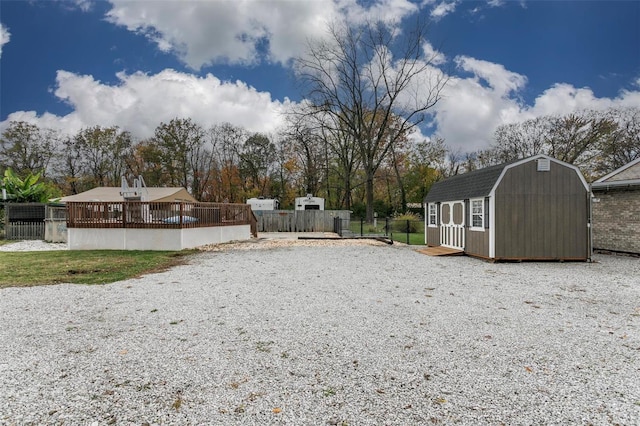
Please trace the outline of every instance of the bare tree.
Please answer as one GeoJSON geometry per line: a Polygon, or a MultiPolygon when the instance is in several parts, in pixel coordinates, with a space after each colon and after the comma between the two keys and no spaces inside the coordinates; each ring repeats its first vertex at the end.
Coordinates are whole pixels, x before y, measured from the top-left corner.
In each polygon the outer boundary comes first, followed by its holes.
{"type": "Polygon", "coordinates": [[[447,77],[433,66],[436,56],[426,57],[423,45],[427,27],[418,21],[413,30],[400,35],[381,22],[369,23],[355,28],[334,24],[329,27],[328,38],[310,42],[305,56],[296,59],[296,70],[304,88],[306,98],[313,106],[316,113],[331,116],[335,125],[332,131],[345,130],[351,142],[358,148],[365,175],[367,221],[373,220],[374,177],[377,170],[393,145],[413,128],[423,122],[430,110],[440,99],[447,77]]]}
{"type": "Polygon", "coordinates": [[[303,192],[300,195],[308,193],[318,195],[322,179],[323,165],[326,163],[324,147],[327,145],[322,141],[322,138],[314,128],[314,121],[303,115],[288,115],[288,125],[284,132],[286,137],[292,144],[292,150],[295,154],[296,160],[301,170],[302,178],[302,188],[298,189],[303,192]]]}
{"type": "Polygon", "coordinates": [[[607,117],[616,124],[615,130],[611,133],[609,138],[605,139],[594,171],[599,175],[604,175],[640,157],[640,108],[629,108],[618,108],[612,109],[607,112],[607,117]]]}
{"type": "Polygon", "coordinates": [[[637,109],[630,109],[623,113],[617,110],[601,111],[582,111],[562,116],[543,116],[521,122],[503,125],[497,128],[494,135],[494,143],[490,149],[478,153],[476,162],[481,166],[503,163],[539,154],[545,154],[579,167],[587,178],[591,179],[600,172],[613,170],[611,166],[626,164],[626,160],[639,154],[638,131],[640,127],[640,115],[637,109]]]}
{"type": "MultiPolygon", "coordinates": [[[[77,150],[83,174],[87,177],[92,186],[119,186],[121,179],[127,169],[127,157],[130,153],[132,142],[130,132],[122,131],[117,127],[105,128],[98,126],[81,130],[74,138],[74,143],[69,147],[77,150]]],[[[67,159],[67,166],[70,171],[72,158],[69,152],[67,159]]]]}
{"type": "Polygon", "coordinates": [[[597,113],[587,112],[580,114],[572,114],[565,116],[552,118],[548,137],[546,143],[549,155],[562,161],[582,167],[585,174],[590,174],[593,168],[591,162],[598,156],[605,141],[616,128],[616,123],[612,120],[597,113]]]}
{"type": "Polygon", "coordinates": [[[243,143],[247,136],[245,130],[229,123],[223,123],[212,127],[209,131],[210,138],[215,157],[218,164],[219,170],[217,174],[216,185],[217,189],[216,194],[218,201],[233,202],[244,202],[242,188],[242,178],[240,174],[240,154],[243,143]]]}
{"type": "Polygon", "coordinates": [[[548,117],[539,117],[521,122],[501,125],[494,131],[494,144],[490,149],[479,152],[477,156],[479,166],[484,167],[508,162],[539,154],[545,152],[545,142],[548,138],[551,122],[548,117]]]}

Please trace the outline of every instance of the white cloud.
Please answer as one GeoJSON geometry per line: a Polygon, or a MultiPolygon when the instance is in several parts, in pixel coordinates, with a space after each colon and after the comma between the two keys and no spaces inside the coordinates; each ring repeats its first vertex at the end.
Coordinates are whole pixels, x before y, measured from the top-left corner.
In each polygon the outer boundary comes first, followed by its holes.
{"type": "Polygon", "coordinates": [[[92,0],[73,0],[73,2],[77,8],[84,12],[87,12],[91,10],[92,6],[92,0]]]}
{"type": "Polygon", "coordinates": [[[298,1],[268,0],[256,1],[247,0],[198,2],[163,1],[153,2],[121,0],[111,0],[112,8],[107,14],[108,21],[144,35],[157,44],[160,50],[174,53],[191,68],[197,70],[204,66],[216,63],[252,64],[264,59],[274,62],[284,63],[303,52],[307,39],[320,37],[325,34],[328,22],[344,17],[352,23],[381,17],[391,23],[418,10],[417,6],[407,0],[379,0],[365,8],[355,0],[298,1]]]}
{"type": "Polygon", "coordinates": [[[433,19],[438,20],[454,11],[458,3],[457,1],[453,1],[449,2],[443,1],[431,10],[431,14],[430,14],[433,19]]]}
{"type": "Polygon", "coordinates": [[[2,47],[10,41],[10,37],[11,35],[7,28],[3,25],[0,22],[0,58],[2,54],[2,47]]]}
{"type": "Polygon", "coordinates": [[[493,7],[499,7],[504,5],[505,4],[505,0],[488,0],[487,2],[488,6],[493,7]]]}
{"type": "Polygon", "coordinates": [[[83,12],[87,12],[92,9],[94,0],[52,0],[57,2],[60,6],[68,10],[79,10],[83,12]]]}
{"type": "Polygon", "coordinates": [[[433,46],[428,42],[423,42],[423,50],[425,58],[433,65],[437,66],[446,63],[447,60],[445,55],[439,51],[435,50],[433,46]]]}
{"type": "Polygon", "coordinates": [[[225,83],[210,74],[200,77],[167,69],[153,76],[140,73],[129,74],[121,73],[117,75],[120,81],[117,85],[104,84],[87,75],[80,75],[65,71],[58,71],[55,95],[73,108],[71,113],[62,117],[46,113],[41,116],[32,111],[20,111],[10,114],[5,122],[13,120],[23,120],[45,127],[57,129],[72,135],[82,128],[96,125],[109,126],[116,125],[131,132],[135,136],[141,138],[152,136],[155,129],[161,122],[167,122],[174,118],[190,118],[204,127],[224,122],[229,122],[253,132],[272,132],[281,124],[280,111],[288,105],[288,99],[283,103],[272,101],[269,93],[259,92],[241,82],[225,83]]]}
{"type": "Polygon", "coordinates": [[[503,65],[493,63],[465,56],[459,56],[454,59],[458,67],[463,70],[474,74],[474,78],[484,80],[490,86],[495,89],[498,94],[502,96],[521,89],[526,83],[526,77],[516,73],[506,70],[503,65]]]}
{"type": "MultiPolygon", "coordinates": [[[[366,5],[369,7],[364,7],[355,0],[335,0],[335,5],[338,12],[344,15],[347,22],[354,24],[360,24],[369,21],[381,21],[390,24],[398,23],[403,18],[419,11],[419,7],[410,1],[406,0],[377,0],[366,5]]],[[[332,3],[328,0],[327,3],[332,3]]]]}
{"type": "Polygon", "coordinates": [[[551,115],[563,115],[587,109],[602,110],[614,107],[640,107],[640,91],[623,90],[614,98],[597,98],[590,88],[578,88],[566,83],[554,85],[537,96],[531,105],[524,104],[520,96],[526,85],[527,80],[525,76],[506,70],[502,65],[467,57],[458,57],[454,59],[460,68],[473,74],[466,78],[452,77],[444,93],[444,98],[434,107],[434,122],[437,127],[437,135],[443,137],[451,148],[467,152],[488,148],[492,144],[494,131],[499,125],[522,121],[540,116],[551,115]]]}

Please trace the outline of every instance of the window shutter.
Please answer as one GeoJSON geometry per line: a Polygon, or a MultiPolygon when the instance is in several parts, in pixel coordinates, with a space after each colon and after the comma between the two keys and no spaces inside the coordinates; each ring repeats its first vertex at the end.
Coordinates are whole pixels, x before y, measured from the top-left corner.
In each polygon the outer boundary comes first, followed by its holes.
{"type": "Polygon", "coordinates": [[[488,229],[489,227],[489,199],[487,196],[484,200],[484,225],[485,229],[488,229]]]}
{"type": "Polygon", "coordinates": [[[465,224],[464,226],[465,228],[469,228],[472,224],[471,219],[471,206],[470,208],[471,203],[469,199],[465,199],[467,200],[464,200],[464,210],[465,208],[464,215],[465,219],[464,220],[465,224]]]}

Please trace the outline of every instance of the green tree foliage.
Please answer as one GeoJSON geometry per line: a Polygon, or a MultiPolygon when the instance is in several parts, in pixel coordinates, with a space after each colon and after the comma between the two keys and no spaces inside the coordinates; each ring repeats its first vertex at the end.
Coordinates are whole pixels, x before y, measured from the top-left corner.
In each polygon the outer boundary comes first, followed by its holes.
{"type": "Polygon", "coordinates": [[[58,136],[57,132],[45,129],[41,129],[36,125],[20,121],[12,121],[4,132],[0,138],[0,171],[10,168],[16,173],[20,174],[35,173],[41,173],[45,176],[49,166],[55,155],[55,147],[58,136]]]}
{"type": "Polygon", "coordinates": [[[13,202],[26,203],[33,202],[44,203],[48,202],[51,197],[58,195],[54,187],[44,182],[39,182],[41,175],[40,173],[33,174],[29,172],[22,179],[10,169],[6,169],[2,181],[2,186],[6,191],[8,201],[13,202]]]}
{"type": "Polygon", "coordinates": [[[272,196],[267,191],[270,175],[275,164],[276,156],[276,148],[266,135],[256,133],[250,136],[244,143],[243,148],[240,154],[240,170],[245,178],[245,190],[248,195],[258,196],[272,196]]]}
{"type": "Polygon", "coordinates": [[[159,156],[165,176],[166,184],[173,186],[181,186],[189,190],[195,198],[202,199],[211,177],[212,155],[212,150],[207,146],[204,129],[189,118],[185,119],[176,118],[167,123],[162,123],[156,128],[153,140],[159,151],[159,156]]]}
{"type": "Polygon", "coordinates": [[[408,166],[405,177],[405,184],[407,188],[407,199],[411,202],[421,202],[427,194],[433,183],[442,179],[448,176],[447,171],[448,170],[446,161],[447,157],[448,149],[443,139],[439,138],[434,140],[423,140],[415,143],[408,157],[408,166]]]}

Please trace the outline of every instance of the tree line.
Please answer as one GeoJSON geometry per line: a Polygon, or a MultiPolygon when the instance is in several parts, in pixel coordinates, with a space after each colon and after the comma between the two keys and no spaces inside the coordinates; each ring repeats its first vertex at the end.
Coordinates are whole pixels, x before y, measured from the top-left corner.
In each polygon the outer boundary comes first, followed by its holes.
{"type": "MultiPolygon", "coordinates": [[[[371,178],[355,144],[338,138],[307,117],[293,116],[287,126],[274,134],[251,133],[240,127],[224,123],[206,129],[189,119],[177,118],[157,126],[152,138],[136,140],[124,129],[97,126],[83,129],[72,137],[25,122],[11,122],[0,138],[0,175],[9,169],[17,176],[39,175],[61,195],[75,194],[99,186],[120,186],[122,175],[130,179],[142,174],[148,186],[178,186],[187,188],[194,197],[201,201],[244,203],[247,198],[261,196],[278,198],[284,208],[292,208],[295,197],[311,193],[325,198],[327,208],[355,210],[364,215],[367,201],[365,185],[371,178]]],[[[373,176],[373,205],[376,212],[383,214],[406,211],[406,203],[420,203],[434,182],[455,174],[539,154],[546,154],[579,167],[589,182],[640,157],[640,108],[577,112],[564,116],[548,116],[500,126],[496,129],[492,146],[485,150],[463,153],[452,149],[441,139],[414,141],[406,135],[395,140],[381,158],[373,176]]]]}

